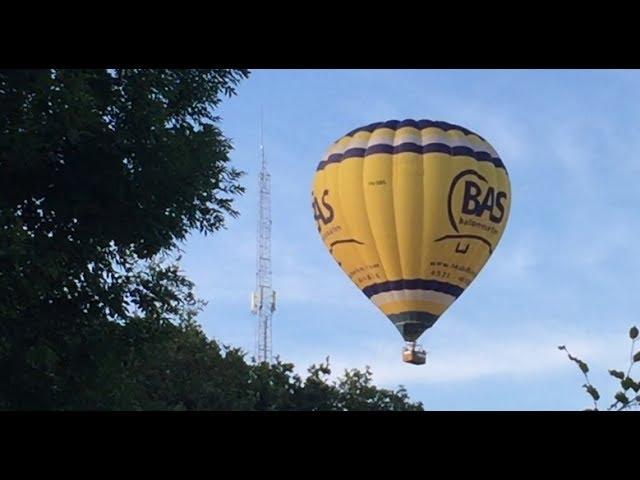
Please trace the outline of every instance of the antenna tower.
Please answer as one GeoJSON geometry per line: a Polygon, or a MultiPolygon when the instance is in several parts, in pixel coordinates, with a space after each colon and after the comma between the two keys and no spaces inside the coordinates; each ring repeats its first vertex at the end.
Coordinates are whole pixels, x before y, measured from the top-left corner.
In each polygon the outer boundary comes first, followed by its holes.
{"type": "Polygon", "coordinates": [[[259,195],[257,241],[256,288],[252,295],[251,301],[252,313],[258,316],[258,322],[256,334],[256,362],[272,362],[272,316],[275,309],[275,292],[272,287],[271,256],[271,184],[264,151],[263,136],[263,122],[261,113],[260,155],[261,159],[261,168],[259,176],[259,195]]]}

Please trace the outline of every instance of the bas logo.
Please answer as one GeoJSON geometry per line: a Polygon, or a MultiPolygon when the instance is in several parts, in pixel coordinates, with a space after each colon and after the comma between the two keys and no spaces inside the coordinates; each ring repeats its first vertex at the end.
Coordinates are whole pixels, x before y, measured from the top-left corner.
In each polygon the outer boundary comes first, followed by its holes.
{"type": "Polygon", "coordinates": [[[334,217],[334,210],[331,205],[327,202],[326,198],[330,192],[328,190],[324,190],[321,198],[321,202],[324,212],[320,205],[320,204],[312,193],[313,200],[312,204],[314,212],[314,218],[318,224],[318,231],[322,230],[320,222],[326,226],[333,221],[334,217]]]}
{"type": "MultiPolygon", "coordinates": [[[[456,234],[443,236],[434,240],[437,242],[445,240],[476,240],[485,244],[491,254],[493,250],[493,241],[488,240],[487,236],[495,238],[499,231],[496,227],[504,221],[507,198],[507,192],[494,189],[484,176],[475,170],[469,169],[461,172],[453,178],[448,195],[448,213],[449,221],[456,234]],[[476,217],[471,219],[467,216],[476,217]]],[[[469,243],[458,242],[455,249],[456,253],[466,254],[469,250],[469,243]]]]}
{"type": "MultiPolygon", "coordinates": [[[[335,215],[334,208],[328,203],[327,198],[329,194],[329,190],[324,189],[320,201],[312,194],[313,201],[312,204],[314,212],[314,219],[316,220],[318,232],[322,234],[322,225],[326,226],[334,221],[335,215]]],[[[346,238],[334,240],[328,243],[330,253],[333,255],[335,245],[350,244],[354,243],[360,245],[364,245],[364,243],[354,238],[346,238]]],[[[335,238],[335,234],[342,231],[341,226],[337,225],[326,230],[323,236],[323,240],[335,238]]],[[[342,266],[341,261],[336,258],[337,263],[342,266]]]]}
{"type": "Polygon", "coordinates": [[[454,211],[454,194],[458,191],[462,190],[462,204],[460,209],[460,213],[477,217],[481,219],[486,217],[491,222],[495,224],[500,224],[504,218],[505,210],[505,202],[507,198],[507,193],[503,191],[498,191],[492,186],[490,186],[486,178],[474,170],[465,170],[458,174],[452,181],[448,198],[448,207],[449,219],[453,228],[457,231],[459,231],[458,225],[455,219],[454,211]]]}

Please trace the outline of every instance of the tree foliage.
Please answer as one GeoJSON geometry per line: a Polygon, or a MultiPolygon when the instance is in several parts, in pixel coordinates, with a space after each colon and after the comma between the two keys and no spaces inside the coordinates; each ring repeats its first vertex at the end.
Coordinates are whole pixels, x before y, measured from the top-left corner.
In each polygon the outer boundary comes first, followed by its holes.
{"type": "Polygon", "coordinates": [[[232,200],[244,191],[239,182],[241,173],[230,165],[231,144],[217,126],[216,108],[248,74],[246,70],[51,69],[43,70],[0,70],[0,409],[211,409],[215,410],[332,409],[412,409],[421,407],[408,401],[405,390],[388,391],[371,386],[371,372],[350,371],[337,383],[328,383],[329,364],[312,367],[306,380],[293,373],[293,365],[279,361],[272,365],[247,363],[241,351],[208,340],[194,320],[202,304],[193,296],[193,285],[180,271],[175,260],[180,244],[193,229],[208,234],[224,227],[226,217],[238,215],[232,200]]]}
{"type": "Polygon", "coordinates": [[[167,324],[163,330],[155,333],[155,341],[147,343],[133,358],[120,383],[126,394],[118,399],[121,403],[109,408],[167,410],[256,410],[260,411],[291,410],[317,411],[324,410],[422,410],[422,404],[411,402],[402,386],[397,391],[378,388],[372,385],[372,376],[368,368],[363,372],[356,369],[346,371],[342,377],[330,382],[331,369],[328,362],[310,366],[305,379],[294,371],[294,365],[278,359],[273,363],[248,363],[242,350],[226,346],[221,346],[215,341],[209,340],[194,320],[186,320],[177,325],[167,324]]]}
{"type": "MultiPolygon", "coordinates": [[[[638,336],[638,328],[634,326],[629,331],[629,337],[631,341],[629,357],[629,364],[626,373],[619,370],[609,370],[610,375],[619,381],[620,387],[619,391],[614,396],[614,400],[607,410],[626,410],[636,408],[640,406],[640,383],[631,376],[632,370],[636,363],[640,362],[640,351],[636,352],[635,347],[638,336]]],[[[591,384],[588,374],[589,370],[588,364],[571,354],[563,344],[557,348],[566,352],[569,359],[579,367],[585,378],[586,382],[583,387],[590,396],[594,406],[592,410],[599,410],[598,406],[598,402],[601,398],[600,394],[596,387],[591,384]]]]}
{"type": "Polygon", "coordinates": [[[99,384],[97,374],[113,361],[117,348],[108,342],[122,333],[117,327],[139,318],[155,324],[174,320],[196,304],[187,281],[167,259],[192,228],[209,234],[223,226],[225,215],[236,216],[231,199],[243,191],[238,181],[241,173],[229,165],[230,143],[216,125],[215,109],[225,95],[233,95],[235,87],[249,72],[229,70],[102,70],[0,70],[0,319],[0,376],[3,380],[0,403],[35,408],[91,404],[95,399],[81,400],[77,392],[81,385],[99,384]]]}

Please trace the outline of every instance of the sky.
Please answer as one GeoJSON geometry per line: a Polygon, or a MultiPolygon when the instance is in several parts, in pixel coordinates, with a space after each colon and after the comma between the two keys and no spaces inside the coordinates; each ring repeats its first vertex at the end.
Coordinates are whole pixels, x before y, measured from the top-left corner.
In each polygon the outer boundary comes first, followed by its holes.
{"type": "Polygon", "coordinates": [[[406,387],[411,399],[422,401],[426,410],[577,410],[592,407],[581,373],[556,346],[563,344],[591,366],[590,379],[604,397],[601,407],[608,407],[617,387],[607,369],[627,370],[629,351],[628,328],[640,324],[635,310],[640,262],[635,243],[640,230],[640,193],[637,183],[640,171],[640,71],[610,70],[255,70],[238,87],[237,96],[226,99],[217,111],[224,134],[232,140],[231,163],[247,173],[242,180],[247,192],[234,202],[241,216],[227,219],[227,228],[207,237],[194,233],[183,245],[182,269],[195,283],[197,296],[209,303],[198,318],[209,338],[254,352],[256,317],[250,313],[250,295],[255,287],[260,122],[260,109],[264,111],[264,147],[272,178],[272,271],[278,306],[273,318],[273,352],[294,365],[299,373],[329,357],[336,378],[347,368],[372,367],[374,384],[387,388],[406,387]],[[309,195],[315,168],[330,144],[352,129],[378,121],[407,118],[441,120],[467,127],[490,141],[509,170],[512,192],[511,212],[504,236],[487,264],[467,290],[419,340],[428,352],[426,366],[414,366],[401,362],[402,338],[389,320],[355,287],[329,254],[316,231],[309,195]]]}

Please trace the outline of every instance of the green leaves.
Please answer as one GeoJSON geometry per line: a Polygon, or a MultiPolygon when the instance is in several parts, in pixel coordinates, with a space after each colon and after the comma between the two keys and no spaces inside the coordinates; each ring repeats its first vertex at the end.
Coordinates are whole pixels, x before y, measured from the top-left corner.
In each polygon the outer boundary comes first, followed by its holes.
{"type": "Polygon", "coordinates": [[[567,351],[568,358],[572,361],[577,364],[581,371],[585,374],[589,373],[589,368],[587,364],[585,362],[578,358],[570,354],[567,350],[565,346],[559,346],[558,349],[567,351]]]}
{"type": "Polygon", "coordinates": [[[632,389],[636,392],[640,389],[640,385],[637,384],[632,378],[628,377],[625,377],[620,383],[622,387],[625,391],[631,389],[632,389]]]}
{"type": "MultiPolygon", "coordinates": [[[[629,336],[632,341],[631,348],[632,358],[626,375],[623,371],[612,369],[608,371],[610,375],[620,381],[622,390],[615,394],[615,402],[609,408],[609,410],[616,408],[621,404],[620,410],[636,407],[640,405],[640,395],[636,395],[630,400],[626,393],[631,390],[637,394],[640,390],[640,384],[633,379],[630,375],[634,363],[640,361],[640,352],[633,353],[636,339],[638,335],[638,329],[634,326],[629,331],[629,336]]],[[[570,360],[578,365],[587,382],[583,386],[594,401],[594,410],[598,410],[597,401],[601,398],[598,390],[590,383],[588,375],[589,367],[585,362],[571,354],[564,345],[559,345],[558,349],[565,352],[570,360]]]]}
{"type": "Polygon", "coordinates": [[[584,362],[580,360],[576,359],[575,360],[576,362],[583,373],[588,373],[589,369],[588,365],[584,362]]]}
{"type": "Polygon", "coordinates": [[[247,70],[143,69],[113,70],[102,69],[0,69],[0,224],[0,318],[0,404],[39,409],[104,406],[135,397],[129,405],[145,404],[131,392],[144,388],[117,366],[131,352],[120,336],[132,334],[129,340],[143,350],[168,323],[177,323],[193,317],[202,305],[195,299],[190,282],[171,263],[178,244],[194,228],[211,234],[223,226],[227,217],[238,215],[232,201],[243,192],[240,173],[230,165],[231,144],[216,124],[216,110],[225,95],[234,95],[237,83],[248,76],[247,70]],[[118,327],[135,323],[138,335],[118,327]]]}
{"type": "Polygon", "coordinates": [[[592,400],[597,401],[600,399],[600,395],[596,388],[591,385],[584,384],[583,386],[589,394],[594,399],[592,400]]]}
{"type": "Polygon", "coordinates": [[[615,398],[616,401],[621,403],[624,405],[628,404],[630,401],[624,392],[617,392],[614,398],[615,398]]]}
{"type": "Polygon", "coordinates": [[[625,374],[623,372],[616,370],[609,370],[609,374],[613,376],[618,379],[622,380],[625,378],[625,374]]]}

